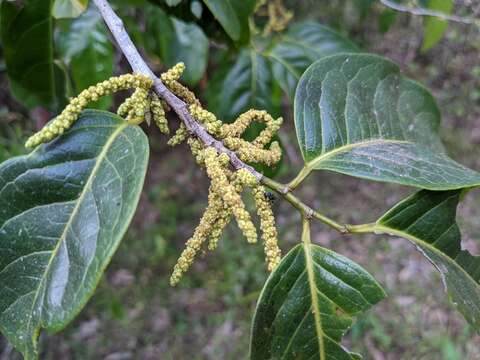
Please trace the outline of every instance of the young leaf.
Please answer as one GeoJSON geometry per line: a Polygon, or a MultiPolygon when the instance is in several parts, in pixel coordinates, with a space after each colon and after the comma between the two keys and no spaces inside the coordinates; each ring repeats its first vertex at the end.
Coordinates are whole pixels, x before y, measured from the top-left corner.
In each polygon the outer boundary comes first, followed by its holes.
{"type": "Polygon", "coordinates": [[[295,89],[301,76],[307,68],[314,62],[326,56],[333,55],[338,53],[353,52],[359,51],[357,47],[351,42],[329,28],[314,22],[295,23],[265,55],[271,59],[273,72],[275,79],[292,100],[294,99],[295,89]]]}
{"type": "Polygon", "coordinates": [[[382,57],[364,54],[341,54],[325,58],[311,65],[303,75],[297,89],[294,108],[297,137],[306,165],[306,173],[314,169],[330,170],[365,179],[390,182],[434,190],[448,190],[480,185],[480,174],[457,163],[445,155],[437,132],[440,120],[440,113],[432,96],[424,87],[400,74],[398,66],[382,57]]]}
{"type": "Polygon", "coordinates": [[[152,7],[147,22],[147,31],[150,35],[150,40],[148,43],[150,50],[155,53],[170,67],[181,61],[185,63],[186,68],[181,80],[192,86],[196,85],[203,76],[207,67],[209,44],[208,40],[202,29],[193,23],[187,23],[168,15],[162,10],[156,7],[152,7]]]}
{"type": "MultiPolygon", "coordinates": [[[[77,93],[81,90],[100,82],[112,76],[114,71],[114,49],[109,37],[103,21],[99,13],[96,9],[92,8],[70,23],[66,28],[59,31],[58,41],[60,52],[64,60],[70,67],[70,73],[77,93]]],[[[102,109],[108,109],[112,102],[112,97],[108,96],[100,99],[96,105],[102,109]]]]}
{"type": "Polygon", "coordinates": [[[114,114],[90,110],[84,112],[76,124],[66,133],[52,142],[41,146],[29,155],[13,158],[0,165],[0,329],[10,342],[30,360],[38,356],[36,340],[42,328],[52,331],[58,331],[67,325],[82,308],[91,296],[128,226],[136,208],[142,188],[148,160],[148,140],[139,127],[129,125],[122,119],[114,114]]]}
{"type": "Polygon", "coordinates": [[[54,62],[53,51],[52,17],[51,12],[53,0],[24,0],[22,4],[5,1],[1,2],[1,40],[3,47],[5,61],[13,95],[22,103],[28,107],[45,106],[53,110],[57,110],[65,104],[65,79],[64,74],[54,62]]]}
{"type": "Polygon", "coordinates": [[[422,254],[428,258],[441,274],[448,293],[451,300],[468,321],[478,330],[480,330],[480,257],[472,255],[461,247],[461,235],[456,220],[456,211],[462,191],[454,191],[436,192],[423,190],[409,197],[398,204],[378,220],[374,228],[375,232],[381,232],[391,234],[405,238],[413,243],[422,254]]]}
{"type": "Polygon", "coordinates": [[[257,0],[203,0],[205,4],[233,41],[246,43],[249,38],[249,23],[248,18],[253,11],[257,0]]]}
{"type": "Polygon", "coordinates": [[[54,17],[58,19],[65,18],[73,18],[77,17],[85,11],[88,5],[88,0],[55,0],[54,3],[52,12],[54,17]]]}
{"type": "MultiPolygon", "coordinates": [[[[444,20],[434,17],[426,17],[424,23],[424,35],[422,47],[422,51],[424,52],[430,49],[442,39],[444,33],[448,26],[448,21],[444,20]]],[[[452,0],[429,0],[427,3],[427,7],[432,10],[439,11],[448,15],[452,12],[454,1],[452,0]]]]}
{"type": "Polygon", "coordinates": [[[349,352],[340,343],[343,336],[353,322],[352,317],[366,310],[385,297],[385,293],[378,283],[361,267],[345,257],[319,246],[310,244],[299,244],[288,253],[267,280],[259,300],[254,318],[251,339],[251,360],[276,359],[360,359],[359,355],[349,352]]]}

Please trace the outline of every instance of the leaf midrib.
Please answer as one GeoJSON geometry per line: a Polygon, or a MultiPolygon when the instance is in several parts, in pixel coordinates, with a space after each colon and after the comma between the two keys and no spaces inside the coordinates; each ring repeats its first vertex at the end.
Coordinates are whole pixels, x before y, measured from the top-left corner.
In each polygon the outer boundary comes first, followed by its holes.
{"type": "MultiPolygon", "coordinates": [[[[82,191],[70,216],[61,235],[57,244],[52,251],[49,261],[41,277],[41,280],[35,292],[35,296],[33,300],[31,309],[30,310],[30,314],[32,314],[36,305],[41,288],[49,272],[51,264],[66,236],[67,231],[70,227],[75,216],[79,209],[83,199],[86,195],[104,158],[106,158],[108,151],[116,138],[128,125],[126,122],[118,126],[118,129],[113,132],[110,136],[104,147],[97,157],[95,164],[82,191]]],[[[28,330],[30,327],[33,316],[30,316],[27,326],[28,330]]],[[[39,314],[40,318],[41,314],[39,314]]]]}
{"type": "Polygon", "coordinates": [[[328,152],[322,154],[316,157],[305,164],[305,167],[311,170],[315,169],[317,165],[319,165],[323,161],[339,153],[346,152],[353,149],[371,145],[382,144],[415,144],[411,142],[404,140],[397,140],[379,139],[371,140],[344,145],[328,152]]]}
{"type": "Polygon", "coordinates": [[[311,244],[306,243],[302,245],[304,249],[306,262],[307,275],[309,286],[311,296],[312,308],[314,314],[315,322],[315,326],[317,334],[317,338],[319,349],[320,360],[325,360],[324,343],[324,335],[318,300],[318,295],[316,291],[316,286],[314,274],[313,263],[311,252],[311,244]]]}

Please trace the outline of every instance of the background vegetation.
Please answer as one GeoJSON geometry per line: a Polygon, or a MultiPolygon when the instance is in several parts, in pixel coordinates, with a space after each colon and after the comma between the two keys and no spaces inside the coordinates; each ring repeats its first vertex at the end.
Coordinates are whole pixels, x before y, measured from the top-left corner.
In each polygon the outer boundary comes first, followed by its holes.
{"type": "MultiPolygon", "coordinates": [[[[169,288],[168,277],[185,240],[191,233],[206,201],[206,179],[181,146],[171,150],[158,135],[158,141],[152,140],[153,146],[145,191],[133,223],[95,295],[81,314],[65,331],[57,335],[45,335],[42,339],[43,359],[244,359],[247,355],[251,318],[259,292],[267,276],[260,247],[247,247],[233,227],[228,231],[217,252],[202,257],[177,288],[169,288]]],[[[375,276],[388,292],[389,297],[359,319],[345,340],[351,349],[364,354],[366,359],[423,359],[474,360],[480,358],[480,339],[447,301],[439,276],[432,266],[405,241],[369,236],[341,236],[315,222],[312,232],[314,242],[333,249],[359,263],[375,276]]],[[[429,51],[422,51],[424,18],[398,13],[395,18],[385,7],[367,0],[304,0],[287,3],[297,19],[312,19],[336,28],[365,50],[383,55],[396,61],[405,73],[427,85],[437,98],[443,114],[442,137],[451,156],[471,168],[480,169],[480,27],[450,23],[443,39],[429,51]]],[[[373,220],[398,201],[408,190],[397,186],[362,181],[337,174],[313,173],[301,190],[301,196],[323,211],[348,223],[360,223],[373,220]]],[[[4,65],[0,63],[0,161],[25,152],[23,141],[49,117],[39,110],[28,111],[13,99],[8,88],[4,65]]],[[[459,219],[465,244],[473,253],[480,254],[480,190],[461,205],[459,219]]],[[[276,176],[280,179],[290,179],[302,165],[295,139],[291,111],[286,101],[283,107],[286,121],[280,135],[286,150],[285,164],[276,176]]],[[[281,247],[287,251],[299,238],[299,218],[287,205],[278,200],[275,207],[280,229],[281,247]]],[[[201,95],[208,87],[209,79],[221,75],[221,70],[212,62],[197,86],[201,95]]],[[[455,5],[480,17],[480,6],[474,1],[463,0],[455,5]]],[[[0,360],[19,358],[0,338],[0,360]]],[[[131,18],[140,20],[139,31],[144,31],[149,22],[145,13],[131,10],[131,18]]],[[[119,73],[128,68],[120,61],[119,73]]]]}

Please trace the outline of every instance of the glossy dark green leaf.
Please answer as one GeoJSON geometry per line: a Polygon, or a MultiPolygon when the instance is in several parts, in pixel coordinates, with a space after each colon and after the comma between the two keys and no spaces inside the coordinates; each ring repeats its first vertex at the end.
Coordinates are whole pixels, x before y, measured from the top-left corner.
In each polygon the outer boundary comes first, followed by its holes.
{"type": "Polygon", "coordinates": [[[365,311],[385,297],[385,293],[378,283],[361,267],[348,259],[327,249],[314,245],[301,244],[292,249],[268,278],[258,302],[253,324],[251,343],[251,360],[278,359],[292,360],[301,359],[360,359],[359,355],[349,352],[340,343],[344,334],[352,324],[354,316],[365,311]]]}
{"type": "Polygon", "coordinates": [[[243,49],[236,58],[235,63],[228,65],[228,71],[222,77],[221,83],[209,99],[212,106],[212,111],[227,122],[232,121],[240,114],[252,108],[267,110],[270,113],[275,116],[279,111],[279,99],[274,92],[274,85],[270,68],[266,59],[252,49],[243,49]]]}
{"type": "Polygon", "coordinates": [[[77,17],[85,11],[88,6],[88,0],[55,0],[53,6],[52,12],[54,17],[58,19],[63,18],[73,18],[77,17]]]}
{"type": "Polygon", "coordinates": [[[56,111],[65,104],[65,80],[63,72],[59,70],[54,61],[51,8],[54,0],[26,0],[20,3],[5,1],[1,2],[1,40],[3,47],[3,52],[12,92],[16,99],[28,107],[44,106],[56,111]]]}
{"type": "MultiPolygon", "coordinates": [[[[442,39],[444,33],[448,26],[448,21],[444,20],[434,17],[426,17],[424,23],[424,35],[422,47],[422,51],[426,51],[430,49],[442,39]]],[[[453,9],[454,1],[452,0],[428,0],[427,4],[427,8],[435,11],[439,11],[447,15],[451,13],[453,9]]]]}
{"type": "Polygon", "coordinates": [[[249,37],[249,17],[253,11],[257,0],[202,0],[220,24],[231,39],[236,42],[247,42],[249,37]]]}
{"type": "Polygon", "coordinates": [[[41,146],[29,155],[13,158],[0,165],[0,329],[10,342],[29,359],[37,358],[36,340],[42,328],[51,331],[58,331],[67,325],[79,312],[91,296],[128,226],[136,208],[142,188],[148,160],[148,141],[142,130],[136,126],[129,126],[122,118],[110,113],[90,110],[84,112],[76,124],[62,136],[48,144],[41,146]]]}
{"type": "Polygon", "coordinates": [[[456,212],[461,194],[460,190],[452,191],[436,192],[424,190],[411,196],[398,204],[377,221],[374,231],[378,233],[387,233],[406,238],[413,243],[422,254],[430,260],[440,273],[451,300],[468,321],[478,330],[480,330],[480,257],[471,255],[468,251],[462,249],[460,231],[456,222],[456,212]]]}
{"type": "Polygon", "coordinates": [[[147,31],[149,34],[149,50],[157,55],[162,59],[166,66],[172,67],[179,62],[185,62],[186,68],[181,80],[192,86],[196,85],[203,76],[205,72],[208,60],[209,43],[207,38],[202,29],[194,23],[187,23],[167,14],[160,9],[151,7],[149,11],[149,15],[147,21],[147,31]]]}
{"type": "Polygon", "coordinates": [[[381,57],[364,54],[341,54],[325,58],[313,64],[303,75],[298,86],[295,99],[295,120],[297,136],[306,165],[306,173],[314,169],[330,170],[365,179],[390,182],[433,190],[448,190],[480,185],[480,174],[457,163],[444,154],[442,145],[437,133],[440,121],[440,112],[432,96],[424,87],[402,75],[397,65],[381,57]]]}
{"type": "MultiPolygon", "coordinates": [[[[103,21],[99,13],[95,8],[91,8],[64,28],[59,31],[58,38],[58,43],[63,59],[69,67],[76,94],[90,86],[105,80],[112,76],[114,71],[114,59],[115,61],[114,49],[103,21]]],[[[97,102],[96,107],[103,109],[108,109],[112,102],[112,96],[102,98],[97,102]]]]}
{"type": "Polygon", "coordinates": [[[272,61],[272,67],[275,78],[285,92],[293,99],[298,81],[305,70],[314,62],[326,56],[333,55],[338,53],[353,52],[360,51],[354,44],[331,29],[314,22],[304,22],[294,24],[266,54],[272,61]]]}

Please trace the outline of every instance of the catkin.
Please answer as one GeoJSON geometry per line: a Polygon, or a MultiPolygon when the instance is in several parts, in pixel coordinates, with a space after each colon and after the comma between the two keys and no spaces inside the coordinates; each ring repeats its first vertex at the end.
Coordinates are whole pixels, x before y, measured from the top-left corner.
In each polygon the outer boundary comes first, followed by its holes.
{"type": "Polygon", "coordinates": [[[252,193],[254,197],[258,215],[261,223],[260,225],[262,232],[262,239],[264,243],[264,248],[268,270],[271,271],[277,266],[281,259],[281,251],[278,246],[277,231],[275,225],[275,220],[270,202],[265,196],[265,187],[258,185],[252,188],[252,193]]]}
{"type": "Polygon", "coordinates": [[[56,118],[37,133],[30,137],[25,144],[26,147],[31,148],[35,147],[43,143],[48,142],[57,136],[62,134],[69,129],[78,118],[80,114],[90,102],[96,101],[101,97],[122,90],[137,88],[141,88],[147,90],[152,86],[153,80],[146,75],[138,74],[127,74],[116,77],[113,77],[98,84],[82,91],[78,96],[70,100],[69,104],[65,108],[56,118]]]}
{"type": "Polygon", "coordinates": [[[219,195],[231,210],[236,220],[239,227],[249,243],[255,243],[257,240],[257,233],[249,214],[246,210],[240,195],[236,190],[229,182],[225,173],[220,164],[216,150],[210,147],[205,150],[205,164],[208,175],[212,183],[212,190],[219,195]]]}

